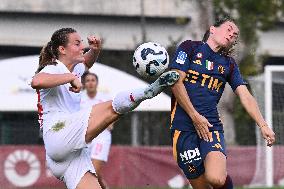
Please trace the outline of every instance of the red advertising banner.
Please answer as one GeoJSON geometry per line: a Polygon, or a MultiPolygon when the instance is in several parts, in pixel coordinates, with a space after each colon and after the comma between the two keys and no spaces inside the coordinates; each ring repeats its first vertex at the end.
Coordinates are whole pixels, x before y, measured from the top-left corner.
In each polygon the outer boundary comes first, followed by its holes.
{"type": "Polygon", "coordinates": [[[30,187],[55,187],[65,186],[61,182],[56,179],[52,174],[45,166],[45,151],[43,146],[27,146],[17,145],[15,146],[0,146],[0,152],[1,150],[0,159],[0,186],[4,188],[30,187]]]}
{"type": "MultiPolygon", "coordinates": [[[[164,187],[168,186],[175,187],[181,187],[187,183],[187,181],[174,161],[172,156],[171,147],[139,147],[117,146],[112,146],[109,160],[103,171],[104,177],[110,187],[142,187],[147,186],[164,187]]],[[[0,182],[1,188],[14,188],[29,187],[33,188],[50,187],[60,187],[64,188],[64,185],[54,177],[50,171],[45,166],[45,152],[43,146],[28,146],[18,145],[16,146],[0,146],[0,182]]],[[[228,171],[232,178],[236,186],[248,185],[251,181],[255,172],[256,156],[256,151],[255,147],[228,147],[228,171]]],[[[274,153],[274,161],[278,161],[282,166],[284,163],[284,147],[276,147],[274,153]]],[[[284,177],[284,169],[280,167],[275,167],[275,182],[284,177]]]]}

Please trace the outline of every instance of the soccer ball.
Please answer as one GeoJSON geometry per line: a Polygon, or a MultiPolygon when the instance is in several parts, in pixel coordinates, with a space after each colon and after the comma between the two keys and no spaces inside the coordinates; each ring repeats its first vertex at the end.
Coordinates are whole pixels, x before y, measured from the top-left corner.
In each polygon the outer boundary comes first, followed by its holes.
{"type": "Polygon", "coordinates": [[[169,61],[169,57],[167,52],[165,48],[159,44],[157,43],[152,42],[148,42],[140,45],[135,51],[133,57],[133,64],[138,74],[144,78],[156,78],[164,72],[168,67],[169,61]]]}

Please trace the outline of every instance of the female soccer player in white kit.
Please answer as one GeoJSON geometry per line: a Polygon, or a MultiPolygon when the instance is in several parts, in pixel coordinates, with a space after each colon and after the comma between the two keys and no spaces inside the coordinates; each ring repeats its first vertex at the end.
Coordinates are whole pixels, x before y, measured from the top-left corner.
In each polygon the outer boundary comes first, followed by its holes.
{"type": "Polygon", "coordinates": [[[90,49],[87,53],[83,54],[84,48],[80,35],[73,28],[63,28],[54,32],[50,40],[41,52],[39,60],[39,67],[31,83],[32,88],[36,89],[38,94],[38,107],[39,119],[43,132],[43,137],[46,153],[46,162],[48,167],[54,175],[65,183],[68,189],[99,189],[101,188],[96,177],[94,169],[88,152],[87,145],[100,133],[108,127],[108,125],[119,119],[120,115],[127,113],[135,108],[144,100],[152,98],[161,92],[167,87],[172,85],[178,80],[179,76],[177,72],[173,71],[165,72],[153,83],[145,88],[126,91],[117,94],[112,101],[99,104],[80,111],[80,104],[81,96],[80,92],[82,85],[80,79],[85,70],[91,67],[96,60],[100,51],[101,45],[101,41],[93,36],[88,38],[90,49]]]}
{"type": "MultiPolygon", "coordinates": [[[[105,164],[108,160],[108,158],[112,141],[111,131],[113,127],[113,124],[111,124],[102,132],[96,137],[92,140],[90,147],[89,145],[91,159],[93,164],[96,171],[97,177],[102,189],[106,189],[107,187],[108,189],[107,184],[103,178],[102,174],[102,170],[105,164]]],[[[102,93],[97,90],[99,81],[98,76],[94,73],[88,71],[83,74],[82,78],[82,82],[85,93],[82,94],[80,109],[88,108],[94,105],[111,100],[111,96],[105,93],[102,93]]]]}

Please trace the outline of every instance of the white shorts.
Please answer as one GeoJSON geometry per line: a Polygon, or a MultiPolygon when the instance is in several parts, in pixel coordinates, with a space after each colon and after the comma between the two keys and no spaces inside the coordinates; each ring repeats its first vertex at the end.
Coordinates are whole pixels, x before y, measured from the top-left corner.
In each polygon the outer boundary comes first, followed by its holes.
{"type": "Polygon", "coordinates": [[[106,129],[101,133],[97,136],[97,137],[93,139],[91,144],[90,147],[90,155],[92,159],[94,159],[103,161],[107,162],[111,145],[111,132],[107,129],[106,129]]]}
{"type": "Polygon", "coordinates": [[[44,134],[43,138],[45,146],[46,152],[47,166],[56,177],[61,180],[64,181],[68,189],[75,189],[79,182],[86,172],[90,171],[91,173],[95,173],[95,170],[92,164],[89,152],[87,145],[85,141],[85,137],[88,125],[89,115],[90,117],[91,107],[69,115],[63,116],[44,134]]]}

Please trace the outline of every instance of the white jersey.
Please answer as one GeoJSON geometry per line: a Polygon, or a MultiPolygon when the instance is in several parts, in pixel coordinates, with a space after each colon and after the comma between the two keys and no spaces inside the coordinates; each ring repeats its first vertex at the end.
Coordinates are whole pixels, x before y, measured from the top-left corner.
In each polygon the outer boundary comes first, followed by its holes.
{"type": "MultiPolygon", "coordinates": [[[[42,128],[43,126],[43,135],[49,130],[52,125],[51,123],[55,121],[61,117],[65,115],[79,111],[80,109],[81,93],[75,93],[68,90],[71,86],[70,82],[66,84],[62,85],[51,88],[37,90],[38,94],[38,105],[39,121],[42,128]]],[[[59,74],[70,73],[66,66],[61,62],[57,60],[57,65],[48,65],[43,68],[39,73],[59,74]]],[[[83,63],[78,63],[74,68],[72,73],[80,79],[86,68],[83,63]]]]}

